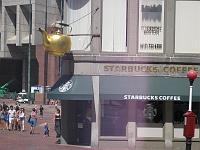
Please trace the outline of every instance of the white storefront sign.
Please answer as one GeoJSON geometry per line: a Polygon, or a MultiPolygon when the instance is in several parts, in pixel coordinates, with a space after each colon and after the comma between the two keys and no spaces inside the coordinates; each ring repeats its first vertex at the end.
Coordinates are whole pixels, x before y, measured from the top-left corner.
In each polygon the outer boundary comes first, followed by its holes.
{"type": "Polygon", "coordinates": [[[153,101],[151,100],[160,101],[179,101],[181,100],[181,96],[165,95],[140,95],[134,94],[136,95],[132,94],[127,94],[123,96],[124,100],[149,100],[153,101]]]}
{"type": "Polygon", "coordinates": [[[73,81],[71,80],[68,81],[63,84],[64,85],[59,86],[58,90],[60,90],[58,91],[62,93],[67,91],[71,89],[73,85],[73,81]]]}

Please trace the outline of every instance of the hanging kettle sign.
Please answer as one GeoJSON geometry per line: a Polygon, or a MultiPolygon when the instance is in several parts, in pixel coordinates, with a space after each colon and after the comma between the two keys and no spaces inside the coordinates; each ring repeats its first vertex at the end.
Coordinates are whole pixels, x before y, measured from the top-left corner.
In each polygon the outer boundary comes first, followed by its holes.
{"type": "Polygon", "coordinates": [[[44,30],[40,28],[39,29],[40,33],[41,31],[43,42],[43,46],[45,50],[46,51],[50,54],[57,56],[63,56],[64,54],[69,52],[71,48],[71,40],[69,36],[63,34],[58,31],[57,31],[53,33],[49,34],[44,30]]]}

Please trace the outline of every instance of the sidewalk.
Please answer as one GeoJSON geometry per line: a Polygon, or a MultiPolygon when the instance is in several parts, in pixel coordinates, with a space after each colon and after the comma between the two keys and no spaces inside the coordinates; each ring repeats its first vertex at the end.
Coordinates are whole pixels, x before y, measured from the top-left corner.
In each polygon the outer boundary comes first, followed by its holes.
{"type": "MultiPolygon", "coordinates": [[[[35,129],[35,134],[30,135],[30,128],[29,124],[25,121],[25,130],[24,132],[16,131],[0,130],[0,149],[5,150],[13,150],[11,149],[18,150],[67,150],[85,150],[86,148],[79,147],[66,145],[59,144],[55,144],[56,138],[55,139],[54,122],[54,117],[55,107],[52,105],[44,105],[44,114],[43,118],[39,117],[37,126],[35,129]],[[48,122],[50,130],[50,136],[48,137],[44,137],[43,132],[43,123],[48,122]]],[[[21,107],[24,107],[26,112],[26,113],[27,118],[34,105],[26,104],[21,104],[21,107]]],[[[15,104],[13,103],[8,103],[9,106],[15,104]]],[[[3,101],[0,101],[1,105],[3,101]]]]}

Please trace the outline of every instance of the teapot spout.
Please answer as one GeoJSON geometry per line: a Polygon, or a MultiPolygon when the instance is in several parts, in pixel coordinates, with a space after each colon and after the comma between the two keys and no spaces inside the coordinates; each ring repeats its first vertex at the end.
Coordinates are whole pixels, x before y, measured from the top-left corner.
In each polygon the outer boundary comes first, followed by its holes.
{"type": "Polygon", "coordinates": [[[48,35],[46,31],[40,28],[38,28],[38,31],[40,31],[42,35],[43,43],[43,45],[46,49],[49,45],[48,35]]]}
{"type": "Polygon", "coordinates": [[[42,34],[46,32],[47,35],[47,32],[41,28],[38,28],[38,32],[39,30],[42,34]]]}

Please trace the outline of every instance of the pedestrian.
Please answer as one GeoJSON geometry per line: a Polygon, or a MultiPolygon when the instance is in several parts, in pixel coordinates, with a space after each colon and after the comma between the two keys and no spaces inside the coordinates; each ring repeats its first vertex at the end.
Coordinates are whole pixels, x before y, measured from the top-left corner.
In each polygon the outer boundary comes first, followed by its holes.
{"type": "Polygon", "coordinates": [[[30,134],[34,134],[34,132],[37,122],[37,115],[36,110],[37,109],[33,108],[31,113],[30,116],[30,126],[31,124],[30,134]]]}
{"type": "Polygon", "coordinates": [[[58,101],[57,99],[54,103],[55,109],[59,108],[58,107],[58,101]]]}
{"type": "Polygon", "coordinates": [[[57,141],[55,142],[58,144],[62,143],[61,142],[60,138],[61,136],[61,114],[60,109],[57,108],[56,110],[55,117],[55,127],[57,141]]]}
{"type": "Polygon", "coordinates": [[[5,125],[7,130],[9,130],[9,116],[8,109],[4,111],[4,119],[5,125]]]}
{"type": "Polygon", "coordinates": [[[48,124],[49,123],[45,122],[44,127],[44,136],[46,136],[44,137],[49,136],[49,129],[48,124]]]}
{"type": "Polygon", "coordinates": [[[15,108],[15,113],[14,126],[15,130],[19,130],[20,131],[21,130],[20,121],[19,115],[20,111],[20,108],[17,104],[15,108]]]}
{"type": "Polygon", "coordinates": [[[40,113],[40,116],[43,117],[43,113],[44,109],[42,105],[41,104],[39,109],[40,113]]]}
{"type": "Polygon", "coordinates": [[[8,109],[8,107],[6,103],[4,101],[2,106],[4,110],[4,111],[8,109]]]}
{"type": "Polygon", "coordinates": [[[9,130],[13,130],[14,126],[14,122],[16,110],[12,108],[14,107],[11,105],[9,111],[8,110],[9,120],[9,130]]]}
{"type": "Polygon", "coordinates": [[[36,114],[38,113],[38,106],[36,105],[34,106],[36,114]]]}
{"type": "Polygon", "coordinates": [[[4,111],[3,107],[0,107],[0,126],[3,130],[5,126],[4,117],[4,111]]]}
{"type": "Polygon", "coordinates": [[[19,121],[20,119],[19,124],[21,131],[24,131],[25,125],[25,109],[24,108],[20,108],[19,117],[19,121]]]}

